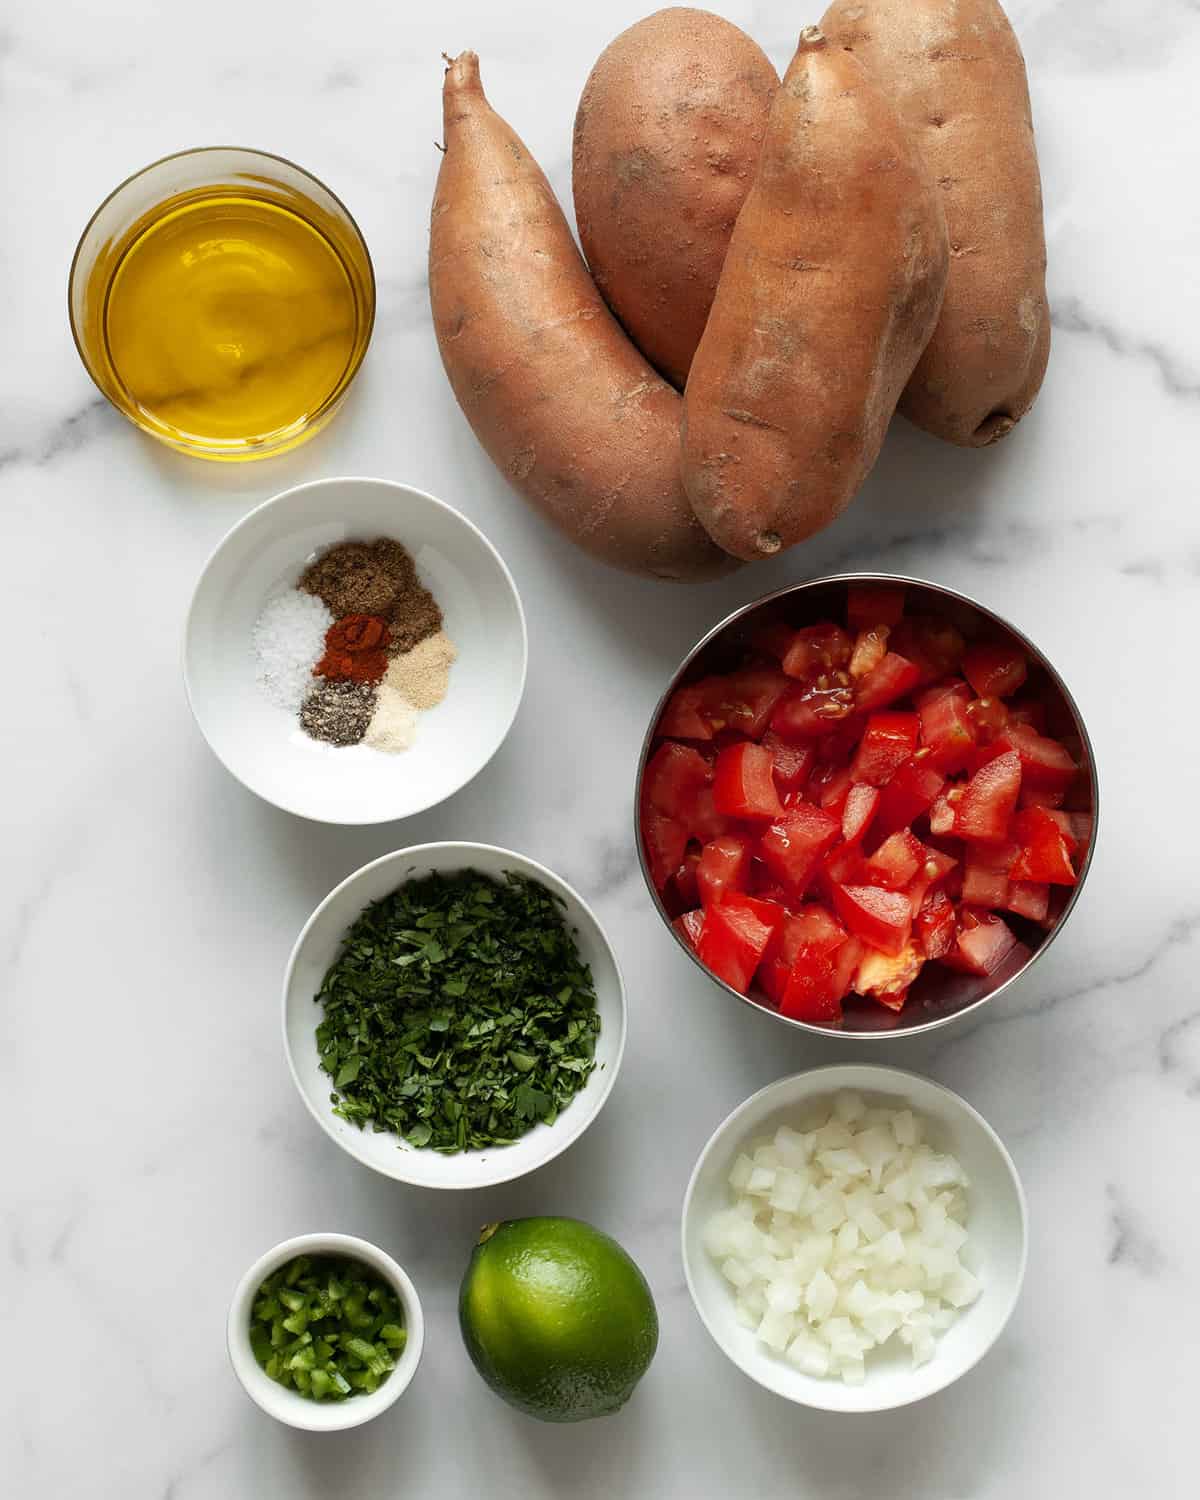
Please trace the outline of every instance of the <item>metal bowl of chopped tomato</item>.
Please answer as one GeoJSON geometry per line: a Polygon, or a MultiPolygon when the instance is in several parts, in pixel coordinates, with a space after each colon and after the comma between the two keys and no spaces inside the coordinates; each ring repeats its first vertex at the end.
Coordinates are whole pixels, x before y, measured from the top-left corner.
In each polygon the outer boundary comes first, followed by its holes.
{"type": "Polygon", "coordinates": [[[1081,713],[1057,670],[1033,642],[993,610],[947,587],[909,577],[855,572],[783,588],[735,612],[707,634],[685,658],[656,708],[640,756],[636,800],[637,846],[645,880],[664,922],[690,958],[731,994],[787,1024],[809,1030],[868,1036],[932,1030],[992,999],[1022,975],[1060,931],[1080,896],[1095,846],[1099,798],[1093,751],[1081,713]]]}

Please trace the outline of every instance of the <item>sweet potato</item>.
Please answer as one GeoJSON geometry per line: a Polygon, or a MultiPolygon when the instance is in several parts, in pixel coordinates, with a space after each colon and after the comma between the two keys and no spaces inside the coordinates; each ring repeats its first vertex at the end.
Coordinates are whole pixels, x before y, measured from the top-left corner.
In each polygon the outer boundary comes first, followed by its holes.
{"type": "Polygon", "coordinates": [[[997,0],[833,0],[821,24],[831,41],[852,51],[889,93],[942,191],[952,259],[940,322],[900,402],[900,410],[920,427],[961,446],[983,446],[1004,437],[1033,403],[1043,380],[1050,348],[1050,320],[1045,291],[1045,249],[1040,182],[1024,62],[1017,40],[997,0]]]}
{"type": "Polygon", "coordinates": [[[594,556],[611,565],[658,578],[701,579],[734,566],[710,541],[690,510],[677,473],[681,398],[644,360],[615,321],[594,286],[547,180],[521,140],[490,107],[481,88],[477,55],[465,51],[447,67],[443,89],[445,148],[432,207],[429,278],[432,313],[442,359],[456,397],[481,444],[512,485],[565,534],[594,556]]]}
{"type": "Polygon", "coordinates": [[[874,463],[897,401],[936,322],[946,278],[946,232],[937,189],[886,97],[852,55],[829,45],[818,28],[807,28],[772,106],[756,178],[737,221],[710,316],[690,372],[684,399],[683,477],[694,510],[720,547],[744,559],[763,557],[798,542],[831,521],[851,499],[874,463]]]}
{"type": "Polygon", "coordinates": [[[651,363],[682,389],[711,305],[732,229],[753,177],[778,76],[762,50],[736,26],[706,11],[676,6],[653,14],[620,34],[603,52],[585,84],[574,123],[573,186],[577,224],[585,258],[607,303],[651,363]]]}

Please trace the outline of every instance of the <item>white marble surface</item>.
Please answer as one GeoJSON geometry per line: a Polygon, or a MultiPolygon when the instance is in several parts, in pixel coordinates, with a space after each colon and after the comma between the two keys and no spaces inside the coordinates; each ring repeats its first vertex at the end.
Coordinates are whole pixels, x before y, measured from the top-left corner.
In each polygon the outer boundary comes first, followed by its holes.
{"type": "MultiPolygon", "coordinates": [[[[344,1],[328,6],[220,0],[197,6],[52,0],[5,7],[0,27],[0,128],[6,229],[0,241],[0,613],[4,651],[0,1094],[6,1150],[0,1224],[4,1293],[0,1460],[6,1494],[55,1500],[238,1500],[382,1496],[945,1497],[1194,1495],[1200,1062],[1194,668],[1200,562],[1195,456],[1200,410],[1200,149],[1195,128],[1200,6],[1185,0],[1012,0],[1031,69],[1046,196],[1056,347],[1039,407],[998,451],[956,453],[899,424],[857,505],[812,546],[720,584],[685,593],[605,573],[541,529],[482,458],[443,381],[427,315],[424,256],[439,123],[440,51],[477,48],[490,93],[566,193],[572,109],[592,59],[641,6],[344,1]],[[636,870],[629,838],[632,767],[647,714],[666,675],[694,637],[731,607],[784,581],[847,563],[909,570],[967,589],[1017,619],[1050,653],[1076,691],[1098,746],[1104,830],[1084,900],[1063,939],[1016,994],[927,1044],[813,1044],[722,1000],[660,930],[636,870]],[[677,1242],[679,1199],[695,1154],[731,1105],[784,1071],[866,1054],[932,1073],[973,1100],[1013,1148],[1031,1198],[1033,1258],[1022,1304],[1001,1346],[963,1383],[918,1408],[862,1421],[806,1414],[749,1385],[706,1338],[683,1288],[677,1242]],[[607,922],[630,981],[631,1042],[613,1101],[585,1140],[533,1179],[492,1193],[442,1198],[382,1181],[345,1159],[304,1114],[281,1059],[277,1003],[282,967],[298,927],[334,881],[383,850],[434,837],[476,837],[520,847],[575,881],[607,922]],[[501,548],[525,596],[532,641],[529,693],[508,745],[474,785],[432,815],[370,831],[311,826],[261,804],[227,777],[193,729],[178,677],[180,623],[199,564],[226,528],[259,500],[298,480],[347,472],[406,478],[466,510],[501,548]],[[215,141],[260,145],[304,162],[343,194],[367,232],[382,282],[376,339],[352,402],[325,436],[287,459],[232,470],[181,460],[145,441],[99,400],[78,363],[65,322],[64,283],[74,240],[94,205],[122,175],[161,154],[215,141]],[[534,1211],[577,1213],[615,1232],[647,1269],[662,1314],[660,1355],[625,1413],[580,1429],[545,1427],[513,1414],[486,1391],[465,1360],[454,1321],[455,1288],[477,1223],[534,1211]],[[222,1321],[233,1282],[260,1250],[290,1233],[327,1227],[367,1235],[394,1252],[420,1284],[429,1322],[426,1361],[400,1406],[367,1430],[326,1438],[285,1431],[249,1405],[226,1366],[222,1321]]],[[[731,1],[721,6],[785,63],[794,35],[819,7],[731,1]]]]}

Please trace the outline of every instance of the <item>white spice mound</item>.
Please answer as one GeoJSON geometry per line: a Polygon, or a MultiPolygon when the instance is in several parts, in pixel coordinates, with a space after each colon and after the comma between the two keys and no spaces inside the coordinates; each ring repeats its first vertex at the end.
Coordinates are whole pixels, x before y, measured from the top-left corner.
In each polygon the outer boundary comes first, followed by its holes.
{"type": "Polygon", "coordinates": [[[457,648],[445,633],[439,630],[390,662],[383,680],[385,685],[393,689],[419,711],[425,711],[434,707],[444,699],[448,689],[450,668],[458,656],[457,648]]]}
{"type": "Polygon", "coordinates": [[[389,753],[397,753],[409,749],[416,733],[418,711],[411,702],[385,681],[378,688],[376,705],[363,740],[370,748],[389,753]]]}
{"type": "Polygon", "coordinates": [[[312,670],[322,653],[325,635],[335,620],[331,612],[319,597],[291,589],[266,603],[251,632],[257,662],[258,678],[273,700],[286,710],[297,711],[313,683],[312,670]]]}

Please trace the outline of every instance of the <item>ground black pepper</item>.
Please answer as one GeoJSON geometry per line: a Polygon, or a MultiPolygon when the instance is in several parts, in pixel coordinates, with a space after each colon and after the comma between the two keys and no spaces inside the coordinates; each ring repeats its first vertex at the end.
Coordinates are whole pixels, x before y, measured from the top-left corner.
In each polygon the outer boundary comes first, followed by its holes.
{"type": "Polygon", "coordinates": [[[301,705],[299,716],[301,726],[312,738],[340,747],[356,744],[363,739],[373,714],[377,692],[372,684],[327,680],[319,682],[308,694],[301,705]]]}

